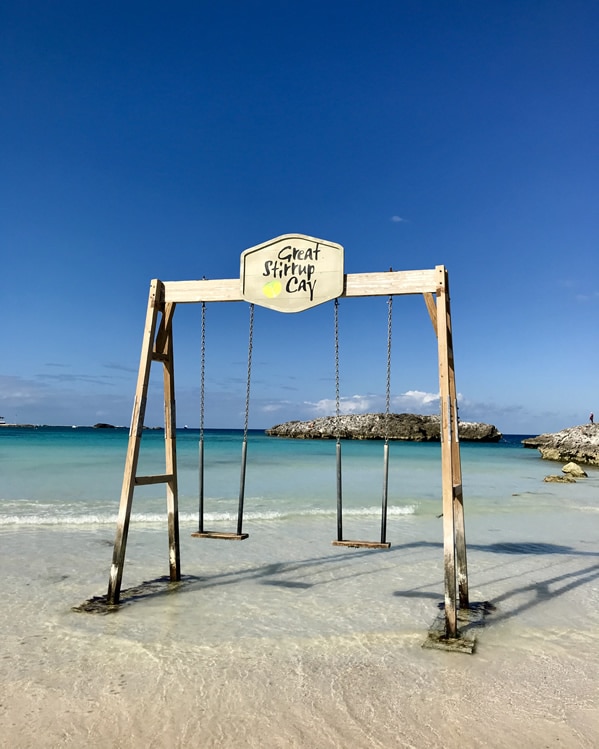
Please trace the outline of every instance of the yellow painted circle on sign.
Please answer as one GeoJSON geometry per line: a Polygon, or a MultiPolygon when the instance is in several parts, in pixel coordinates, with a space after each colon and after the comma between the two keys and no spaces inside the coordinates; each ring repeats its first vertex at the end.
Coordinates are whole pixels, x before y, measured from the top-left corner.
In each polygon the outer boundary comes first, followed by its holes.
{"type": "Polygon", "coordinates": [[[281,293],[282,289],[282,285],[280,281],[276,280],[272,280],[263,286],[262,290],[265,296],[269,298],[275,298],[281,293]]]}

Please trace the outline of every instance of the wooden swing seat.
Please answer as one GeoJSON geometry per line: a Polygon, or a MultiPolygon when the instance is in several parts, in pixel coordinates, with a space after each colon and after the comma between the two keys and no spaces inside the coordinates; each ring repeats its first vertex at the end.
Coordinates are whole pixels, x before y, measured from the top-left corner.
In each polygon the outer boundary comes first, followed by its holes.
{"type": "Polygon", "coordinates": [[[216,532],[206,531],[204,532],[195,532],[191,534],[192,537],[197,538],[208,538],[226,540],[245,540],[250,535],[246,533],[238,533],[216,532]]]}
{"type": "Polygon", "coordinates": [[[359,548],[382,549],[386,549],[390,548],[391,542],[360,541],[362,540],[334,540],[331,545],[337,546],[341,546],[359,548]]]}

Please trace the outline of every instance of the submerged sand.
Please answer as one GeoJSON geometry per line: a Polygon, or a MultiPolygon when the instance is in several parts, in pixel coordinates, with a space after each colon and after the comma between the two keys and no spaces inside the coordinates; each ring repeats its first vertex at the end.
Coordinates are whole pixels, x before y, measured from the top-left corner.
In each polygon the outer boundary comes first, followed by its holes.
{"type": "MultiPolygon", "coordinates": [[[[588,513],[571,523],[562,544],[528,549],[524,543],[494,548],[492,538],[472,544],[469,555],[472,599],[493,601],[497,608],[479,634],[474,656],[421,649],[442,592],[441,555],[433,519],[423,543],[407,539],[390,553],[360,554],[326,547],[312,525],[299,526],[293,545],[277,543],[277,525],[267,523],[255,531],[266,543],[201,547],[182,533],[185,584],[168,595],[168,585],[108,616],[74,613],[70,608],[92,594],[104,593],[111,551],[109,531],[89,529],[31,531],[3,530],[1,537],[5,580],[0,622],[3,655],[0,661],[0,747],[21,747],[232,748],[444,747],[529,747],[597,747],[599,732],[599,563],[595,532],[599,516],[588,513]]],[[[125,586],[164,573],[164,534],[156,533],[156,545],[133,534],[131,538],[125,586]]],[[[474,537],[482,537],[475,518],[470,524],[474,537]]]]}

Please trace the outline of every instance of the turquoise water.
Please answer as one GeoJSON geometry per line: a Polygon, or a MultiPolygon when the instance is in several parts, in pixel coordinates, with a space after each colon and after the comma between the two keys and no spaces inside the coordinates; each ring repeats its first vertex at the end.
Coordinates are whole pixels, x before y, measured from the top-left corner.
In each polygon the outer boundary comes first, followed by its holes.
{"type": "MultiPolygon", "coordinates": [[[[80,560],[95,581],[89,595],[103,593],[116,526],[128,437],[127,429],[57,428],[3,428],[0,432],[0,527],[5,549],[12,543],[26,570],[31,563],[31,553],[44,545],[44,563],[60,566],[80,544],[95,543],[95,555],[80,560]]],[[[248,434],[247,465],[243,530],[251,535],[244,544],[189,540],[198,525],[198,431],[185,429],[177,432],[177,448],[183,573],[194,574],[208,566],[221,564],[228,574],[248,564],[252,569],[270,557],[283,566],[307,543],[307,558],[322,560],[317,565],[350,563],[347,549],[331,551],[330,541],[336,536],[336,465],[334,441],[275,439],[258,430],[248,434]]],[[[487,444],[462,443],[461,449],[466,525],[472,579],[501,560],[517,573],[517,560],[525,566],[527,555],[541,551],[580,555],[588,553],[599,528],[599,469],[588,468],[589,477],[574,484],[544,483],[544,475],[561,472],[561,465],[542,461],[536,451],[521,447],[522,434],[487,444]]],[[[393,545],[388,560],[400,553],[402,573],[417,576],[423,553],[434,566],[438,595],[443,591],[440,444],[399,442],[390,444],[387,539],[393,545]]],[[[343,537],[373,541],[379,539],[383,482],[383,445],[379,441],[343,441],[343,537]]],[[[240,479],[242,431],[207,430],[205,436],[205,530],[235,531],[240,479]]],[[[166,546],[166,502],[164,485],[136,487],[133,500],[125,578],[132,585],[168,572],[166,546]]],[[[165,472],[164,433],[147,429],[142,438],[139,475],[165,472]]],[[[352,552],[365,569],[376,568],[381,556],[352,552]]]]}
{"type": "MultiPolygon", "coordinates": [[[[0,432],[0,526],[31,524],[113,524],[116,519],[128,439],[128,429],[62,428],[58,427],[16,428],[4,427],[0,432]]],[[[331,519],[336,509],[336,466],[334,441],[303,441],[267,437],[262,431],[249,432],[245,495],[246,523],[259,519],[286,520],[309,513],[331,519]]],[[[543,507],[555,491],[538,482],[549,470],[534,451],[521,448],[522,435],[515,435],[495,444],[461,444],[464,487],[468,511],[474,513],[517,511],[526,496],[527,506],[543,507]]],[[[440,447],[436,443],[399,443],[390,444],[389,516],[440,513],[440,447]]],[[[206,520],[221,523],[231,519],[236,512],[240,479],[242,432],[234,430],[207,430],[205,434],[205,486],[206,520]]],[[[383,476],[382,444],[378,442],[343,441],[343,501],[349,515],[376,516],[380,511],[383,476]]],[[[185,429],[177,432],[177,446],[181,523],[197,523],[199,431],[185,429]]],[[[137,521],[160,523],[164,513],[164,486],[137,487],[132,508],[137,521]]],[[[139,475],[164,472],[164,432],[149,430],[142,436],[139,475]]]]}

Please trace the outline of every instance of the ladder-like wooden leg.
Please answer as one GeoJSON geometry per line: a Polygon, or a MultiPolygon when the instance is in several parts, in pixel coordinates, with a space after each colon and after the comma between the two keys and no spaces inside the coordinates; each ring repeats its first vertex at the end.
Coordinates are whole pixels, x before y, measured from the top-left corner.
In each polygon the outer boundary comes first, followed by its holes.
{"type": "Polygon", "coordinates": [[[175,303],[166,303],[160,327],[158,332],[154,354],[153,358],[162,361],[163,365],[164,395],[164,405],[166,474],[169,478],[166,483],[167,493],[168,529],[169,553],[169,572],[171,581],[179,581],[181,576],[180,561],[178,500],[178,491],[176,457],[176,414],[174,372],[173,330],[172,324],[175,307],[175,303]]]}
{"type": "Polygon", "coordinates": [[[108,604],[115,605],[119,602],[132,502],[147,400],[151,361],[158,314],[163,308],[163,286],[160,281],[152,280],[150,289],[143,337],[138,377],[130,429],[128,447],[125,465],[115,541],[107,597],[108,604]]]}

